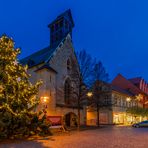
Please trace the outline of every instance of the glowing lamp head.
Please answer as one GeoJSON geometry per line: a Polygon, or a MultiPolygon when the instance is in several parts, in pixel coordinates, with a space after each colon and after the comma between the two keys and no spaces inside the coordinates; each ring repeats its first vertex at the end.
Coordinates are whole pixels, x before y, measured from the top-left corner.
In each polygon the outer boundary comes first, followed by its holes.
{"type": "Polygon", "coordinates": [[[50,97],[43,96],[45,97],[41,97],[43,103],[47,103],[47,102],[49,98],[50,97]]]}
{"type": "Polygon", "coordinates": [[[126,99],[127,102],[130,102],[131,100],[130,96],[129,98],[128,96],[126,99]]]}
{"type": "Polygon", "coordinates": [[[88,92],[87,95],[88,97],[92,97],[93,93],[92,95],[92,92],[88,92]]]}

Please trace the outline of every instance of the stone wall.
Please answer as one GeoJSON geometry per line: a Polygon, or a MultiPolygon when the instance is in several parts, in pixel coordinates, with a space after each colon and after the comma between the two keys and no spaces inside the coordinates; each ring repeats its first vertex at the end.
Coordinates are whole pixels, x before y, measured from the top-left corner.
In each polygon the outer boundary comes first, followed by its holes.
{"type": "MultiPolygon", "coordinates": [[[[32,75],[30,81],[34,84],[37,80],[41,80],[43,81],[43,85],[40,88],[38,97],[39,97],[41,101],[37,109],[38,110],[40,110],[44,108],[45,107],[47,107],[47,115],[52,116],[52,115],[55,116],[55,115],[59,116],[63,116],[71,112],[76,114],[77,116],[77,109],[66,107],[64,100],[64,83],[67,77],[68,78],[69,77],[71,79],[69,72],[67,70],[67,61],[68,59],[76,61],[76,63],[77,63],[74,51],[71,40],[70,36],[68,36],[65,41],[63,45],[57,49],[54,54],[49,63],[50,66],[58,72],[56,73],[47,69],[43,69],[36,72],[35,72],[41,65],[35,66],[28,70],[28,73],[32,75]],[[45,103],[43,97],[48,97],[47,101],[45,103]],[[64,105],[61,107],[57,107],[57,103],[58,104],[64,105]]],[[[81,110],[81,124],[84,124],[86,116],[85,115],[85,110],[81,110]]],[[[73,73],[72,69],[71,72],[72,73],[73,73]]]]}

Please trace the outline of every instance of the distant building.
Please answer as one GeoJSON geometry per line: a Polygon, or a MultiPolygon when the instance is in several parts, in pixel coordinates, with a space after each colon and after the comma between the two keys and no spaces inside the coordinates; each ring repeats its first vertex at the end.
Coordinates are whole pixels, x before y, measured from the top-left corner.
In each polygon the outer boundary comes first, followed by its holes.
{"type": "Polygon", "coordinates": [[[131,116],[130,115],[126,113],[127,108],[133,107],[136,106],[143,107],[147,107],[148,95],[147,95],[148,93],[146,87],[147,86],[143,79],[141,78],[126,79],[125,77],[120,74],[118,74],[114,79],[111,84],[112,84],[112,99],[116,102],[115,106],[114,104],[112,109],[113,113],[113,123],[118,124],[127,124],[132,122],[136,122],[133,120],[137,120],[138,121],[142,119],[140,117],[136,119],[131,116]]]}
{"type": "Polygon", "coordinates": [[[139,96],[139,100],[141,104],[142,104],[144,108],[148,108],[148,84],[142,77],[139,77],[130,79],[128,80],[131,82],[140,89],[140,93],[138,94],[142,97],[140,98],[139,96]]]}
{"type": "MultiPolygon", "coordinates": [[[[77,89],[71,76],[74,72],[72,68],[71,69],[72,62],[76,61],[75,62],[79,70],[79,68],[78,63],[74,51],[72,40],[72,30],[74,26],[74,24],[70,10],[67,10],[67,11],[63,13],[59,16],[48,26],[50,30],[50,46],[38,51],[27,57],[21,60],[22,65],[28,65],[29,67],[28,73],[32,74],[31,81],[33,83],[40,79],[44,82],[39,91],[39,95],[38,97],[40,98],[41,102],[38,108],[43,109],[43,108],[47,108],[47,116],[62,116],[67,126],[76,126],[77,118],[77,105],[76,101],[77,101],[76,97],[71,94],[71,87],[72,85],[76,92],[78,90],[77,89]]],[[[85,112],[83,108],[81,108],[81,124],[84,124],[85,120],[85,112]]]]}
{"type": "Polygon", "coordinates": [[[112,85],[115,86],[116,86],[122,89],[127,91],[135,96],[139,101],[143,107],[148,107],[148,85],[145,80],[140,77],[129,79],[127,79],[120,74],[119,73],[112,82],[112,85]]]}
{"type": "MultiPolygon", "coordinates": [[[[128,108],[135,107],[147,107],[148,103],[147,101],[148,101],[147,83],[141,78],[126,79],[125,77],[120,74],[118,74],[113,80],[111,84],[110,83],[111,90],[109,94],[108,92],[108,100],[109,98],[112,102],[112,104],[111,108],[104,108],[100,110],[100,123],[103,124],[130,124],[133,122],[140,121],[141,119],[141,117],[134,118],[126,112],[128,108]]],[[[88,107],[87,112],[87,124],[90,125],[96,125],[97,119],[96,121],[97,116],[97,112],[93,109],[88,107]]],[[[102,83],[102,89],[107,87],[108,89],[109,87],[109,85],[105,83],[102,83]]],[[[107,98],[102,96],[103,101],[105,99],[107,98]]]]}
{"type": "Polygon", "coordinates": [[[112,86],[112,96],[111,94],[112,100],[114,103],[112,107],[112,118],[113,124],[129,124],[133,122],[133,118],[132,116],[127,114],[127,112],[126,112],[128,108],[136,106],[139,106],[139,104],[137,100],[136,101],[135,96],[127,91],[120,88],[116,86],[112,86]]]}

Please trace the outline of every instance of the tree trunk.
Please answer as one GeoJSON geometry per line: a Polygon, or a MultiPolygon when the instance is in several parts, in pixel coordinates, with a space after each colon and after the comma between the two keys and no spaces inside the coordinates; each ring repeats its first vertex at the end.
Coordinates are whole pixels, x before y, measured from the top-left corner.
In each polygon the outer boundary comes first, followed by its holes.
{"type": "Polygon", "coordinates": [[[78,105],[78,124],[77,129],[79,132],[80,128],[80,107],[78,105]]]}
{"type": "Polygon", "coordinates": [[[78,125],[77,129],[79,132],[80,128],[80,117],[81,119],[80,114],[80,108],[81,94],[81,86],[82,82],[80,78],[79,91],[79,93],[77,102],[78,104],[77,103],[78,107],[78,125]]]}
{"type": "Polygon", "coordinates": [[[97,105],[97,127],[101,126],[100,125],[100,120],[99,122],[100,118],[99,111],[99,107],[97,105]]]}

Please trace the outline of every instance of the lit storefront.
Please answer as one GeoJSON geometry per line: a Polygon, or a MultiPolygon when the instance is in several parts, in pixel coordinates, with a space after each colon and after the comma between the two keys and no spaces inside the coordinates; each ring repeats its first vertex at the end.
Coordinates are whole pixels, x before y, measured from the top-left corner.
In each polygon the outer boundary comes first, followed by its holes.
{"type": "Polygon", "coordinates": [[[113,113],[113,123],[115,124],[119,124],[128,125],[133,123],[134,121],[133,117],[125,113],[113,113]]]}

